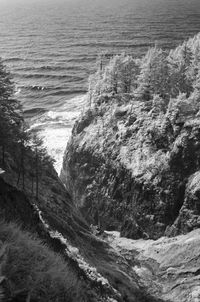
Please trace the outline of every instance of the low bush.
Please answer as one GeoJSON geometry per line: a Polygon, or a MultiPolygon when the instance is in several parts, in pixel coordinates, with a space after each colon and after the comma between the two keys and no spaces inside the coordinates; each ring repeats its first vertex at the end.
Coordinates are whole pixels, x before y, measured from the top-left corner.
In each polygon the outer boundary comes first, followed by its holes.
{"type": "Polygon", "coordinates": [[[76,272],[73,272],[72,268],[61,257],[52,251],[36,237],[27,232],[21,230],[17,225],[0,222],[0,250],[5,250],[4,257],[0,259],[0,274],[8,280],[10,291],[12,295],[16,292],[25,290],[31,295],[31,301],[54,302],[58,301],[61,302],[68,301],[72,302],[85,301],[84,297],[86,293],[82,285],[79,281],[76,272]]]}

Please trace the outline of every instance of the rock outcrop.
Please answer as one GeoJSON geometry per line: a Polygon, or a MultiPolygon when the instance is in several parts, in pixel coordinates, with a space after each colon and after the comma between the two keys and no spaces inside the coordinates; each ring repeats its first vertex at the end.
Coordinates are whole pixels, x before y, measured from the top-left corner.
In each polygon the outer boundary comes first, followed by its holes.
{"type": "Polygon", "coordinates": [[[200,125],[198,96],[194,93],[188,98],[183,94],[176,99],[166,101],[156,95],[153,100],[144,101],[130,94],[114,95],[103,94],[95,99],[92,106],[80,118],[75,125],[65,153],[61,177],[77,206],[82,212],[90,224],[99,224],[103,229],[112,230],[119,230],[123,236],[134,238],[158,238],[163,235],[175,235],[188,232],[200,226],[199,187],[200,152],[200,125]]]}
{"type": "Polygon", "coordinates": [[[141,283],[144,286],[148,287],[150,292],[164,301],[183,302],[196,302],[200,301],[200,288],[199,284],[200,280],[200,261],[199,257],[200,247],[200,230],[198,229],[184,235],[180,235],[172,238],[162,237],[156,241],[152,240],[142,240],[144,239],[135,240],[124,238],[120,238],[118,232],[108,232],[108,236],[106,239],[119,256],[118,257],[118,263],[122,257],[127,260],[129,266],[137,275],[141,283]]]}
{"type": "MultiPolygon", "coordinates": [[[[153,297],[148,291],[148,288],[140,287],[136,273],[130,279],[121,265],[115,262],[115,258],[108,252],[109,248],[107,243],[94,236],[89,227],[75,206],[72,199],[59,179],[53,167],[49,165],[40,177],[39,186],[39,198],[37,199],[32,193],[31,186],[31,182],[27,174],[25,182],[25,189],[23,189],[22,184],[16,185],[17,175],[13,169],[7,169],[0,177],[0,219],[9,222],[16,222],[21,225],[21,232],[23,238],[23,231],[29,230],[32,234],[36,234],[45,243],[47,247],[60,255],[65,261],[73,273],[74,277],[73,282],[77,282],[77,297],[73,301],[80,302],[84,301],[93,302],[121,302],[125,301],[134,302],[157,302],[162,300],[153,297]]],[[[15,278],[11,275],[7,281],[17,290],[24,290],[29,292],[30,288],[19,288],[19,284],[15,282],[15,278]]],[[[0,242],[4,241],[1,235],[0,242]]],[[[1,296],[1,285],[0,287],[0,298],[1,296]]],[[[7,278],[7,276],[2,275],[2,277],[7,278]]],[[[2,290],[5,291],[3,285],[2,290]]],[[[57,301],[63,301],[62,299],[57,301]]]]}

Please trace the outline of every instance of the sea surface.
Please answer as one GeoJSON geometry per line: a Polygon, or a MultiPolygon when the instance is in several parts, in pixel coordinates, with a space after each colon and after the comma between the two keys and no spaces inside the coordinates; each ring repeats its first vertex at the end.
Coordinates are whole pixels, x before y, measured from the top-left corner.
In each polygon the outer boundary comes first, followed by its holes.
{"type": "Polygon", "coordinates": [[[97,58],[99,54],[118,54],[124,51],[135,56],[140,56],[151,46],[156,44],[164,48],[172,48],[200,31],[200,0],[79,0],[0,0],[0,56],[13,75],[16,86],[16,97],[23,103],[25,116],[29,120],[31,127],[36,129],[43,138],[49,152],[56,160],[55,165],[58,173],[61,167],[63,153],[70,135],[74,122],[84,108],[85,102],[84,97],[87,91],[88,76],[94,72],[97,58]]]}

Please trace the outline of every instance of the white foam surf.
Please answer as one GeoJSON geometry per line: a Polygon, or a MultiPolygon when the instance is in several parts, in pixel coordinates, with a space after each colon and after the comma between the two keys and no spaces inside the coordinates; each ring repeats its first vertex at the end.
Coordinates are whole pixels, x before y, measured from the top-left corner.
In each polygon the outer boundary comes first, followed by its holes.
{"type": "Polygon", "coordinates": [[[39,136],[43,138],[44,145],[47,149],[48,153],[55,161],[54,166],[59,175],[62,165],[63,157],[66,146],[71,134],[72,128],[76,119],[77,119],[83,109],[85,105],[86,101],[85,95],[81,95],[73,98],[64,102],[63,106],[59,110],[46,112],[37,118],[31,126],[31,130],[35,130],[38,132],[39,136]]]}

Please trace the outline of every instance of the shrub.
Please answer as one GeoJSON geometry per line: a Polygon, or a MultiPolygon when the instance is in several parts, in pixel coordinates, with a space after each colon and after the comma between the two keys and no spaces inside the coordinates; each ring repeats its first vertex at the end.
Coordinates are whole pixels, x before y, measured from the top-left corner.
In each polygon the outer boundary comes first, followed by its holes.
{"type": "Polygon", "coordinates": [[[5,224],[4,222],[0,222],[0,235],[1,249],[6,247],[6,257],[2,266],[1,274],[8,280],[11,291],[13,293],[17,291],[24,290],[28,291],[34,301],[50,302],[61,301],[66,302],[68,301],[73,302],[84,301],[84,290],[81,286],[76,274],[66,262],[58,255],[52,251],[44,244],[40,240],[29,233],[21,230],[14,224],[5,224]]]}

